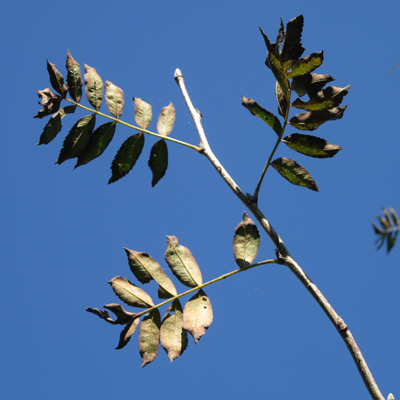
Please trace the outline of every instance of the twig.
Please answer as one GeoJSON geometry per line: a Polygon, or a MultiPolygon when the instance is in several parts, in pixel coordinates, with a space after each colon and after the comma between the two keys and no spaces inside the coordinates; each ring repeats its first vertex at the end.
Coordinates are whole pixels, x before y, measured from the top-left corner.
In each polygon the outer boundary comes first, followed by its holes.
{"type": "Polygon", "coordinates": [[[194,108],[185,86],[182,72],[178,68],[175,72],[175,78],[194,121],[197,130],[200,138],[201,146],[203,149],[202,154],[204,154],[236,195],[254,215],[271,239],[277,248],[278,259],[291,270],[300,281],[311,294],[329,318],[345,342],[356,364],[360,374],[373,400],[385,400],[376,383],[358,346],[345,322],[336,312],[318,288],[304,272],[291,256],[283,241],[262,213],[258,207],[252,196],[246,195],[244,193],[224,168],[212,151],[208,143],[201,121],[200,112],[194,108]]]}

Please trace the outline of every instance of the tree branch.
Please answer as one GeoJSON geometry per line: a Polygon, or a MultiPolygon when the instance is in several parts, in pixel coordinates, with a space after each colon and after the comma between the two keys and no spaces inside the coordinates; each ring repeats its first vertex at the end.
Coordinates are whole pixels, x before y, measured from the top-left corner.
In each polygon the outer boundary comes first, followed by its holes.
{"type": "Polygon", "coordinates": [[[360,374],[371,396],[375,400],[385,400],[376,383],[360,350],[349,329],[344,321],[336,312],[318,288],[304,272],[291,256],[283,241],[259,209],[253,197],[244,193],[222,165],[212,151],[208,143],[201,121],[201,115],[199,111],[195,109],[187,92],[182,72],[177,68],[174,77],[181,91],[194,122],[200,138],[200,147],[202,147],[202,154],[205,155],[234,193],[254,215],[277,248],[278,259],[291,270],[300,281],[311,294],[331,321],[345,342],[356,364],[360,374]]]}

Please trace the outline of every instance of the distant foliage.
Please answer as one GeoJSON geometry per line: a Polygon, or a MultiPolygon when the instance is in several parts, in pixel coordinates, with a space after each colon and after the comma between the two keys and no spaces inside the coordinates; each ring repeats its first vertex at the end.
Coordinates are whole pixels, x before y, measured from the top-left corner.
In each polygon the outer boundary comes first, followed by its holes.
{"type": "Polygon", "coordinates": [[[383,247],[386,242],[386,249],[388,254],[392,250],[395,245],[400,229],[400,222],[398,217],[395,211],[391,206],[389,209],[383,208],[383,216],[379,216],[378,219],[380,224],[380,228],[377,224],[373,223],[373,228],[376,235],[378,236],[375,243],[377,244],[377,250],[383,247]]]}

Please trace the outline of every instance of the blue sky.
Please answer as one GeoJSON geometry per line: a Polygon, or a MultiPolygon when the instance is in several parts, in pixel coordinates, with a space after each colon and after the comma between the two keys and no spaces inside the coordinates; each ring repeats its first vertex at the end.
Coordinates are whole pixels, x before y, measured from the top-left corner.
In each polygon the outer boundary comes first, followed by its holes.
{"type": "MultiPolygon", "coordinates": [[[[228,1],[206,2],[176,1],[17,2],[5,4],[1,31],[3,109],[1,158],[3,177],[3,193],[0,207],[3,323],[0,332],[1,353],[0,394],[4,399],[112,399],[121,397],[182,399],[223,398],[293,398],[308,399],[367,398],[368,394],[344,343],[316,303],[290,272],[281,266],[263,266],[206,288],[214,309],[214,323],[196,347],[192,340],[183,356],[171,364],[162,348],[155,362],[141,369],[136,335],[124,350],[115,351],[120,330],[85,312],[84,306],[98,307],[118,301],[107,282],[117,274],[133,280],[123,247],[147,252],[164,265],[165,235],[176,235],[182,244],[191,249],[207,281],[236,268],[232,254],[232,235],[245,210],[204,157],[189,149],[169,143],[169,166],[166,176],[153,189],[146,156],[155,140],[147,136],[144,152],[131,174],[109,186],[110,164],[122,141],[134,132],[118,126],[114,141],[100,158],[74,171],[74,160],[55,165],[63,139],[75,121],[86,114],[81,111],[64,119],[62,132],[47,146],[36,146],[46,120],[32,119],[39,109],[37,91],[49,86],[46,59],[56,64],[62,74],[68,48],[79,63],[94,66],[104,80],[110,80],[125,91],[125,109],[121,119],[134,122],[132,97],[139,97],[152,104],[155,115],[172,100],[178,113],[172,137],[198,144],[197,132],[173,78],[175,68],[180,67],[195,106],[202,112],[204,126],[214,152],[245,192],[252,192],[275,140],[273,131],[241,106],[241,95],[253,98],[270,111],[276,111],[273,76],[264,64],[266,49],[258,27],[274,39],[279,25],[302,13],[305,19],[303,38],[306,54],[324,49],[325,60],[318,72],[334,75],[336,86],[352,85],[344,104],[350,104],[342,120],[325,123],[315,134],[344,147],[333,159],[311,159],[279,147],[278,157],[291,157],[308,169],[319,185],[320,193],[291,185],[272,170],[268,171],[258,204],[289,247],[291,253],[349,325],[385,397],[390,392],[400,397],[398,361],[400,356],[399,277],[399,247],[389,255],[375,250],[371,222],[388,204],[400,211],[398,176],[399,130],[398,126],[400,67],[386,74],[400,59],[398,24],[400,9],[399,1],[383,1],[367,7],[362,1],[307,2],[228,1]]],[[[258,261],[274,257],[274,247],[263,232],[258,261]]],[[[156,285],[145,287],[156,299],[156,285]]]]}

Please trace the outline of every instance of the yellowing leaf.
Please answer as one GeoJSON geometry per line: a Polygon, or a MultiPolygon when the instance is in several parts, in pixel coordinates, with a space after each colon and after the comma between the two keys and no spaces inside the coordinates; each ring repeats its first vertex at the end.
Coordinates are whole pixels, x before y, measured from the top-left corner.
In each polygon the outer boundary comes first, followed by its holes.
{"type": "Polygon", "coordinates": [[[150,296],[144,291],[140,288],[130,282],[126,279],[119,276],[112,279],[109,283],[111,285],[114,292],[119,298],[127,304],[131,306],[142,308],[148,308],[154,306],[154,304],[150,296]]]}
{"type": "Polygon", "coordinates": [[[233,241],[233,247],[234,255],[236,262],[240,268],[244,268],[250,265],[256,257],[257,255],[260,244],[260,236],[257,228],[255,224],[248,216],[246,212],[245,212],[242,220],[236,228],[233,241]]]}
{"type": "Polygon", "coordinates": [[[210,301],[206,294],[205,294],[203,290],[199,290],[186,304],[183,312],[183,328],[187,330],[193,337],[196,344],[197,344],[201,337],[204,334],[211,324],[213,320],[213,313],[210,301]]]}
{"type": "Polygon", "coordinates": [[[103,98],[103,83],[101,78],[95,69],[85,64],[85,76],[84,74],[86,96],[90,104],[97,110],[99,110],[101,106],[103,98]]]}
{"type": "Polygon", "coordinates": [[[111,81],[106,81],[105,84],[106,96],[105,94],[107,106],[109,111],[114,117],[119,118],[122,114],[124,106],[124,94],[123,90],[115,85],[111,81]]]}
{"type": "Polygon", "coordinates": [[[152,106],[141,99],[139,98],[134,98],[135,121],[141,128],[146,129],[148,128],[152,120],[152,106]]]}
{"type": "Polygon", "coordinates": [[[82,95],[82,82],[80,65],[75,60],[72,56],[69,50],[68,50],[66,62],[66,68],[68,72],[67,77],[67,81],[68,89],[69,93],[73,100],[79,103],[82,95]]]}
{"type": "Polygon", "coordinates": [[[160,314],[158,309],[154,309],[145,316],[139,328],[139,348],[140,354],[142,358],[142,367],[153,361],[157,355],[159,346],[160,338],[160,331],[161,319],[160,314]]]}
{"type": "Polygon", "coordinates": [[[189,249],[178,244],[178,239],[173,236],[167,236],[168,241],[167,245],[167,249],[165,254],[165,258],[172,271],[179,280],[185,285],[191,287],[195,287],[202,284],[202,275],[197,263],[189,249]]]}
{"type": "Polygon", "coordinates": [[[175,120],[176,112],[172,102],[167,106],[162,108],[161,113],[160,113],[157,125],[157,129],[159,134],[164,136],[168,136],[171,132],[173,128],[175,120]]]}

